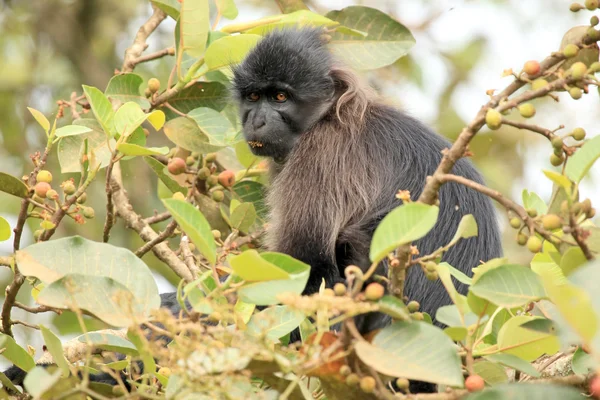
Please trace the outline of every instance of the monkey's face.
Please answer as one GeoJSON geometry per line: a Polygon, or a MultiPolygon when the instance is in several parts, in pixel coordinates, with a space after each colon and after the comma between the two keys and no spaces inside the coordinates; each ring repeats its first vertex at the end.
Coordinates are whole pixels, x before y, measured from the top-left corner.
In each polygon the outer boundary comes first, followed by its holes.
{"type": "Polygon", "coordinates": [[[284,160],[294,147],[300,136],[322,117],[324,106],[323,102],[305,102],[287,85],[279,85],[245,93],[240,102],[240,110],[244,136],[253,153],[257,155],[271,157],[277,160],[284,160]]]}

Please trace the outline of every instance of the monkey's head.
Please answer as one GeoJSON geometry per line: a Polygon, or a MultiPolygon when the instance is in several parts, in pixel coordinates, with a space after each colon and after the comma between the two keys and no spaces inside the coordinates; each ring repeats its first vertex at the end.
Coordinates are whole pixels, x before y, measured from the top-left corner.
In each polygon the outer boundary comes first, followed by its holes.
{"type": "Polygon", "coordinates": [[[330,73],[332,65],[332,57],[321,37],[322,31],[312,28],[276,30],[261,40],[247,56],[242,63],[234,68],[233,91],[239,103],[243,133],[254,154],[271,157],[277,161],[285,159],[301,135],[309,130],[330,108],[334,99],[335,85],[330,73]]]}

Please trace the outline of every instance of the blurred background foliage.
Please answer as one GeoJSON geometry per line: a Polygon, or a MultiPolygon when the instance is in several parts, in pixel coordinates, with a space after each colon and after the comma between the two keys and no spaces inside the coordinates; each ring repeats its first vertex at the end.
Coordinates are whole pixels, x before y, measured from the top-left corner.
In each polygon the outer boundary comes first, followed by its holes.
{"type": "MultiPolygon", "coordinates": [[[[410,29],[418,42],[409,54],[391,66],[366,74],[365,78],[392,102],[424,121],[450,139],[454,139],[487,100],[486,89],[502,89],[512,78],[502,78],[503,69],[513,68],[517,73],[527,59],[541,59],[558,48],[563,34],[572,26],[588,24],[589,13],[569,13],[567,0],[363,0],[313,0],[304,2],[315,11],[322,13],[355,4],[369,6],[390,14],[410,29]]],[[[148,0],[0,0],[0,171],[20,176],[31,171],[29,155],[43,148],[45,136],[25,107],[31,106],[50,116],[56,112],[56,100],[69,98],[73,90],[81,94],[81,83],[104,89],[115,69],[120,67],[125,49],[130,45],[138,28],[152,12],[148,0]]],[[[470,145],[474,160],[485,176],[489,186],[519,202],[523,188],[535,191],[548,201],[551,187],[540,170],[552,168],[547,160],[553,149],[543,138],[505,126],[496,132],[482,131],[470,145]]],[[[559,104],[548,98],[536,102],[537,114],[534,122],[552,130],[562,123],[567,132],[577,126],[585,127],[589,138],[598,134],[600,96],[584,96],[580,101],[571,101],[567,94],[561,94],[559,104]]],[[[137,211],[147,216],[160,207],[156,193],[157,178],[141,160],[122,163],[126,188],[137,211]]],[[[96,209],[96,219],[81,227],[70,221],[61,225],[57,237],[78,233],[92,240],[101,240],[105,201],[103,179],[98,179],[88,193],[88,203],[96,209]]],[[[273,0],[235,0],[240,12],[236,21],[247,21],[280,12],[273,0]]],[[[515,262],[528,262],[531,256],[527,250],[516,245],[514,239],[515,231],[507,227],[503,211],[497,215],[503,225],[505,253],[515,262]]],[[[146,79],[156,77],[166,83],[174,59],[168,57],[137,66],[136,72],[146,79]]],[[[148,53],[173,45],[174,20],[168,18],[150,38],[148,53]]],[[[162,265],[150,251],[143,259],[154,269],[162,291],[168,291],[176,281],[175,275],[162,265]]],[[[125,229],[120,221],[120,229],[112,229],[111,243],[134,249],[143,244],[136,234],[125,229]]],[[[65,313],[61,316],[47,316],[60,334],[70,336],[78,331],[73,314],[65,313]]],[[[0,192],[0,214],[14,224],[20,202],[15,198],[0,192]]],[[[600,191],[596,190],[600,171],[595,170],[582,186],[582,198],[590,197],[594,203],[600,201],[600,191]]],[[[33,344],[37,342],[27,329],[17,325],[17,338],[33,344]]],[[[168,145],[160,134],[151,134],[147,141],[150,146],[168,145]]],[[[61,173],[54,153],[49,159],[48,169],[58,177],[61,173]]],[[[12,241],[0,243],[0,255],[11,253],[12,241]]],[[[0,283],[5,286],[11,277],[10,271],[0,271],[0,283]]],[[[23,238],[23,246],[32,243],[33,225],[23,238]]],[[[14,309],[15,318],[26,318],[25,312],[14,309]]],[[[89,320],[98,329],[100,323],[89,320]]],[[[68,115],[62,123],[70,123],[68,115]]]]}

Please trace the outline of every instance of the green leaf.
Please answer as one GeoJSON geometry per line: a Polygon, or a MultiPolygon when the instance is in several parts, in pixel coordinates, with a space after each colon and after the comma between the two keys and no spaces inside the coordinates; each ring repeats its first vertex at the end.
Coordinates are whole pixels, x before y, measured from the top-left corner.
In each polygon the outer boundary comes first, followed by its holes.
{"type": "Polygon", "coordinates": [[[450,297],[452,301],[457,307],[459,311],[463,314],[468,310],[466,303],[460,296],[455,287],[452,281],[450,272],[448,267],[451,266],[446,262],[436,265],[436,270],[439,274],[439,278],[450,297]]]}
{"type": "Polygon", "coordinates": [[[150,104],[147,98],[142,93],[141,95],[140,87],[144,82],[143,78],[137,74],[129,73],[112,76],[106,88],[105,95],[110,99],[116,100],[122,103],[133,102],[137,104],[142,108],[146,109],[150,108],[150,104]]]}
{"type": "Polygon", "coordinates": [[[127,102],[119,107],[114,116],[114,126],[117,133],[122,136],[127,137],[147,119],[148,115],[144,113],[140,106],[136,103],[132,102],[127,102]]]}
{"type": "Polygon", "coordinates": [[[384,295],[377,303],[380,311],[389,315],[393,318],[399,320],[409,320],[410,316],[406,306],[401,300],[394,296],[390,295],[384,295]]]}
{"type": "Polygon", "coordinates": [[[78,125],[68,125],[59,128],[56,130],[55,135],[56,138],[63,138],[61,137],[80,135],[86,133],[88,133],[92,131],[92,129],[84,126],[78,125]]]}
{"type": "Polygon", "coordinates": [[[28,352],[17,344],[13,338],[7,335],[0,333],[0,349],[4,349],[0,355],[8,360],[13,364],[20,368],[26,372],[30,371],[31,369],[35,367],[35,362],[32,357],[28,352]]]}
{"type": "Polygon", "coordinates": [[[10,226],[10,224],[4,218],[0,216],[0,242],[8,240],[11,236],[12,232],[10,226]]]}
{"type": "Polygon", "coordinates": [[[238,10],[233,0],[215,0],[215,3],[221,13],[222,16],[230,20],[237,18],[238,14],[238,10]]]}
{"type": "Polygon", "coordinates": [[[566,190],[568,194],[570,193],[572,185],[572,183],[566,176],[561,174],[554,171],[547,170],[543,170],[544,175],[550,179],[553,182],[566,190]]]}
{"type": "Polygon", "coordinates": [[[181,4],[176,0],[151,0],[152,3],[176,21],[179,19],[180,14],[181,4]]]}
{"type": "Polygon", "coordinates": [[[544,288],[537,274],[536,274],[528,268],[518,265],[505,265],[492,269],[483,274],[471,287],[470,289],[474,294],[495,304],[507,308],[511,308],[523,306],[529,303],[540,299],[546,296],[544,288]]]}
{"type": "Polygon", "coordinates": [[[148,164],[164,185],[173,193],[180,192],[187,196],[187,188],[182,186],[176,181],[167,173],[165,173],[166,166],[159,161],[151,157],[144,157],[144,161],[148,164]]]}
{"type": "Polygon", "coordinates": [[[180,17],[180,44],[181,50],[196,58],[200,58],[204,53],[205,48],[210,28],[209,23],[209,7],[208,0],[186,0],[181,4],[180,17]]]}
{"type": "Polygon", "coordinates": [[[367,33],[367,37],[359,37],[338,32],[331,34],[332,38],[329,46],[337,57],[353,68],[362,70],[377,69],[392,64],[397,60],[407,54],[415,43],[415,39],[407,28],[386,14],[373,8],[358,6],[351,6],[338,11],[332,11],[325,15],[344,26],[367,33]]]}
{"type": "Polygon", "coordinates": [[[77,337],[78,341],[84,343],[91,343],[96,348],[107,351],[120,353],[132,356],[137,356],[139,353],[134,344],[123,337],[104,332],[90,332],[85,334],[84,334],[77,337]]]}
{"type": "Polygon", "coordinates": [[[12,390],[15,393],[19,393],[21,392],[12,382],[4,373],[0,372],[0,383],[2,384],[3,388],[12,390]]]}
{"type": "Polygon", "coordinates": [[[29,107],[27,107],[27,108],[38,123],[44,130],[47,134],[49,132],[50,128],[50,123],[43,113],[33,108],[29,107]]]}
{"type": "Polygon", "coordinates": [[[292,309],[287,306],[273,306],[253,315],[247,325],[246,329],[246,333],[252,336],[260,336],[264,335],[268,340],[276,340],[284,336],[292,331],[299,326],[301,322],[305,319],[305,315],[300,311],[292,309]]]}
{"type": "Polygon", "coordinates": [[[484,357],[488,360],[525,373],[530,376],[537,378],[542,375],[528,362],[516,356],[509,354],[495,354],[484,357]]]}
{"type": "Polygon", "coordinates": [[[238,289],[238,295],[243,302],[259,305],[270,305],[279,303],[277,297],[279,293],[289,292],[297,294],[302,293],[307,283],[310,271],[310,266],[285,254],[272,252],[264,252],[259,255],[269,263],[273,264],[289,274],[289,279],[281,279],[249,283],[244,285],[238,289]]]}
{"type": "Polygon", "coordinates": [[[162,147],[158,148],[154,147],[145,147],[134,144],[125,143],[121,143],[117,145],[117,150],[124,155],[129,156],[139,156],[162,155],[166,155],[170,152],[168,147],[162,147]]]}
{"type": "Polygon", "coordinates": [[[64,276],[45,287],[38,296],[37,302],[43,305],[56,308],[70,309],[76,306],[94,315],[108,324],[119,327],[126,327],[141,322],[148,317],[151,311],[160,307],[155,303],[152,308],[145,302],[149,299],[148,295],[137,298],[127,287],[116,280],[105,276],[86,275],[78,273],[71,273],[64,276]]]}
{"type": "Polygon", "coordinates": [[[164,199],[162,201],[166,208],[202,254],[212,266],[216,261],[216,247],[210,226],[203,214],[191,204],[183,200],[171,199],[164,199]]]}
{"type": "MultiPolygon", "coordinates": [[[[46,242],[37,243],[16,252],[16,259],[21,273],[27,276],[34,276],[47,285],[74,271],[82,274],[81,281],[90,284],[89,277],[100,277],[113,278],[133,295],[133,309],[142,314],[146,315],[152,310],[158,308],[160,301],[157,286],[152,274],[146,264],[127,249],[118,247],[105,243],[94,242],[78,236],[74,236],[46,242]]],[[[90,303],[94,301],[100,303],[109,301],[106,294],[96,291],[97,299],[89,298],[90,303]]],[[[109,286],[111,282],[101,281],[109,286]]],[[[111,303],[116,300],[110,299],[111,303]]],[[[88,311],[94,312],[93,308],[88,311]]]]}
{"type": "MultiPolygon", "coordinates": [[[[569,276],[569,280],[572,284],[585,291],[591,300],[591,307],[596,317],[600,316],[600,296],[597,294],[600,293],[600,261],[594,260],[578,268],[569,276]]],[[[600,331],[597,331],[592,341],[592,348],[600,348],[600,331]]]]}
{"type": "Polygon", "coordinates": [[[129,329],[127,333],[128,339],[133,343],[140,354],[140,357],[143,363],[144,369],[144,373],[155,374],[156,372],[156,362],[150,351],[149,347],[146,342],[146,339],[140,336],[137,330],[133,330],[129,329]]]}
{"type": "Polygon", "coordinates": [[[522,327],[521,325],[527,322],[542,318],[538,317],[523,316],[514,316],[503,325],[498,334],[497,344],[499,350],[506,354],[511,354],[530,362],[545,354],[552,355],[560,350],[560,344],[556,336],[540,332],[536,332],[522,327]]]}
{"type": "Polygon", "coordinates": [[[236,183],[233,187],[233,191],[238,195],[243,202],[251,202],[253,203],[257,214],[259,218],[264,219],[268,213],[265,203],[265,193],[266,191],[265,186],[257,182],[244,180],[236,183]]]}
{"type": "Polygon", "coordinates": [[[308,9],[308,8],[304,3],[302,0],[276,0],[276,1],[278,5],[281,10],[281,12],[285,14],[300,10],[308,9]]]}
{"type": "Polygon", "coordinates": [[[526,189],[524,189],[522,193],[522,197],[523,203],[524,208],[529,209],[531,208],[536,210],[539,215],[543,215],[547,213],[548,207],[542,199],[535,192],[531,192],[526,189]]]}
{"type": "Polygon", "coordinates": [[[445,263],[446,268],[448,268],[449,273],[457,280],[462,283],[466,285],[471,285],[473,281],[471,277],[468,276],[461,271],[455,268],[449,264],[445,263]]]}
{"type": "MultiPolygon", "coordinates": [[[[74,121],[74,125],[90,128],[90,132],[73,136],[68,136],[61,139],[58,145],[58,156],[62,173],[81,173],[80,157],[81,147],[87,139],[89,149],[94,152],[97,160],[102,168],[106,167],[110,162],[111,152],[107,144],[107,140],[106,135],[97,121],[93,119],[81,119],[74,121]]],[[[110,146],[114,149],[116,145],[115,139],[109,139],[110,146]]]]}
{"type": "Polygon", "coordinates": [[[240,63],[246,56],[251,49],[261,40],[261,36],[252,34],[241,34],[239,35],[222,37],[211,44],[207,49],[205,55],[205,62],[209,71],[216,70],[233,64],[234,65],[240,63]]]}
{"type": "Polygon", "coordinates": [[[256,212],[253,203],[246,202],[240,204],[231,214],[230,218],[231,226],[232,228],[236,229],[245,234],[247,234],[249,229],[254,223],[256,219],[256,212]]]}
{"type": "Polygon", "coordinates": [[[205,135],[208,137],[210,142],[219,145],[223,145],[228,141],[227,134],[233,132],[233,128],[229,120],[217,111],[210,108],[202,107],[189,111],[188,117],[192,118],[205,135]]]}
{"type": "MultiPolygon", "coordinates": [[[[264,35],[274,30],[276,30],[299,26],[328,27],[333,27],[339,25],[339,23],[319,14],[306,9],[302,9],[287,14],[267,17],[254,21],[257,25],[256,27],[246,30],[245,33],[250,34],[264,35]]],[[[228,31],[226,26],[223,30],[228,31]]]]}
{"type": "Polygon", "coordinates": [[[493,387],[480,392],[473,393],[466,397],[465,400],[520,400],[524,399],[531,400],[584,400],[584,397],[576,389],[556,384],[540,383],[523,383],[519,384],[511,383],[509,384],[504,384],[493,387]]]}
{"type": "Polygon", "coordinates": [[[592,356],[581,349],[579,346],[573,355],[572,362],[572,369],[575,374],[582,375],[586,375],[590,373],[595,371],[598,366],[598,364],[592,356]]]}
{"type": "Polygon", "coordinates": [[[238,255],[233,256],[229,259],[229,263],[235,273],[244,280],[248,282],[266,281],[273,280],[289,279],[290,275],[288,272],[262,258],[260,254],[255,250],[247,250],[238,255]]]}
{"type": "MultiPolygon", "coordinates": [[[[222,83],[216,82],[199,82],[181,91],[169,100],[169,104],[180,112],[186,114],[195,108],[206,107],[221,111],[227,104],[229,100],[229,95],[227,89],[222,83]]],[[[178,117],[179,115],[168,109],[164,110],[167,120],[178,117]]]]}
{"type": "Polygon", "coordinates": [[[383,374],[395,377],[402,377],[434,383],[460,387],[463,387],[463,378],[461,370],[461,363],[454,344],[439,328],[425,323],[417,322],[404,322],[400,321],[384,328],[374,337],[372,344],[365,341],[356,342],[355,351],[361,361],[383,374]]]}
{"type": "Polygon", "coordinates": [[[191,151],[195,151],[204,154],[211,152],[215,152],[223,148],[225,144],[214,141],[211,142],[211,138],[207,134],[203,132],[194,120],[188,117],[180,117],[168,121],[163,128],[166,135],[171,141],[179,146],[191,151]]]}
{"type": "Polygon", "coordinates": [[[245,140],[237,141],[234,146],[237,159],[245,168],[249,168],[255,164],[259,162],[259,157],[255,155],[251,152],[250,148],[245,140]]]}
{"type": "Polygon", "coordinates": [[[478,228],[477,223],[473,215],[469,214],[463,216],[456,231],[454,236],[450,242],[451,243],[456,243],[460,239],[465,239],[471,237],[478,236],[478,228]]]}
{"type": "Polygon", "coordinates": [[[420,203],[409,203],[397,207],[388,214],[383,219],[376,229],[371,243],[370,254],[370,258],[372,262],[379,262],[390,252],[401,245],[410,243],[426,235],[436,223],[439,210],[437,206],[432,206],[420,203]]]}
{"type": "Polygon", "coordinates": [[[600,136],[597,136],[585,142],[581,148],[577,150],[573,156],[569,157],[565,171],[566,176],[574,182],[579,183],[584,177],[595,162],[600,156],[600,136]]]}
{"type": "Polygon", "coordinates": [[[550,319],[543,318],[541,319],[535,319],[521,324],[522,328],[537,332],[548,334],[555,334],[557,330],[555,321],[550,319]]]}
{"type": "MultiPolygon", "coordinates": [[[[575,246],[567,249],[562,256],[560,263],[560,268],[565,276],[568,276],[581,266],[587,263],[587,259],[584,254],[580,247],[575,246]]],[[[588,244],[589,246],[589,239],[588,244]]]]}
{"type": "Polygon", "coordinates": [[[90,86],[82,85],[84,93],[89,103],[93,113],[96,119],[102,127],[103,131],[109,136],[113,136],[113,122],[114,114],[111,103],[108,99],[99,89],[90,86]]]}
{"type": "Polygon", "coordinates": [[[2,172],[0,172],[0,191],[19,197],[24,198],[28,196],[28,190],[27,185],[20,180],[13,176],[2,172]]]}
{"type": "Polygon", "coordinates": [[[486,384],[491,385],[495,385],[508,382],[508,377],[504,367],[500,365],[490,361],[484,359],[480,359],[474,362],[473,368],[475,373],[483,378],[486,384]]]}
{"type": "Polygon", "coordinates": [[[61,371],[56,371],[51,374],[44,368],[40,366],[37,366],[26,375],[23,383],[26,390],[29,394],[35,398],[42,398],[45,392],[50,391],[51,388],[58,383],[61,377],[61,371]]]}
{"type": "Polygon", "coordinates": [[[455,327],[448,327],[443,330],[446,335],[452,339],[452,340],[457,342],[462,341],[467,337],[468,332],[467,328],[458,326],[453,326],[455,327]]]}
{"type": "Polygon", "coordinates": [[[53,360],[61,370],[61,374],[63,378],[69,376],[70,370],[69,363],[65,357],[61,341],[51,330],[42,325],[39,325],[41,331],[44,339],[45,346],[52,356],[53,360]]]}

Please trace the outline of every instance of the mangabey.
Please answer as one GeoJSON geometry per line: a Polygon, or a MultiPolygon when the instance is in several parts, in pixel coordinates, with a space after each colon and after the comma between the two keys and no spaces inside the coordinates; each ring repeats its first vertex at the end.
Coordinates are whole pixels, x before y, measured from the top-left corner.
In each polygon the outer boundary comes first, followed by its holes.
{"type": "MultiPolygon", "coordinates": [[[[398,190],[408,190],[414,200],[420,195],[427,177],[433,173],[441,160],[443,149],[451,147],[449,142],[416,120],[381,101],[370,89],[363,86],[356,75],[336,62],[321,39],[321,31],[314,29],[278,30],[265,37],[234,70],[233,87],[239,104],[244,136],[255,155],[271,157],[271,182],[268,198],[270,216],[266,243],[270,250],[286,253],[312,266],[305,294],[316,293],[323,279],[328,287],[343,279],[345,266],[356,265],[364,270],[369,267],[369,248],[372,235],[377,225],[386,214],[402,203],[395,196],[398,190]]],[[[458,184],[448,183],[439,190],[440,211],[437,223],[430,233],[415,243],[421,254],[427,254],[447,244],[464,214],[473,214],[478,224],[478,236],[460,241],[446,253],[442,259],[468,275],[479,263],[501,255],[501,243],[493,206],[487,197],[458,184]]],[[[438,308],[451,302],[441,282],[430,283],[419,268],[410,268],[404,294],[421,304],[421,309],[434,317],[438,308]]],[[[461,159],[455,165],[453,173],[481,183],[482,178],[468,159],[461,159]]],[[[380,315],[356,321],[363,333],[381,327],[386,319],[380,315]]],[[[456,281],[457,291],[465,293],[468,287],[456,281]]],[[[383,264],[380,269],[384,275],[388,266],[383,264]]]]}

